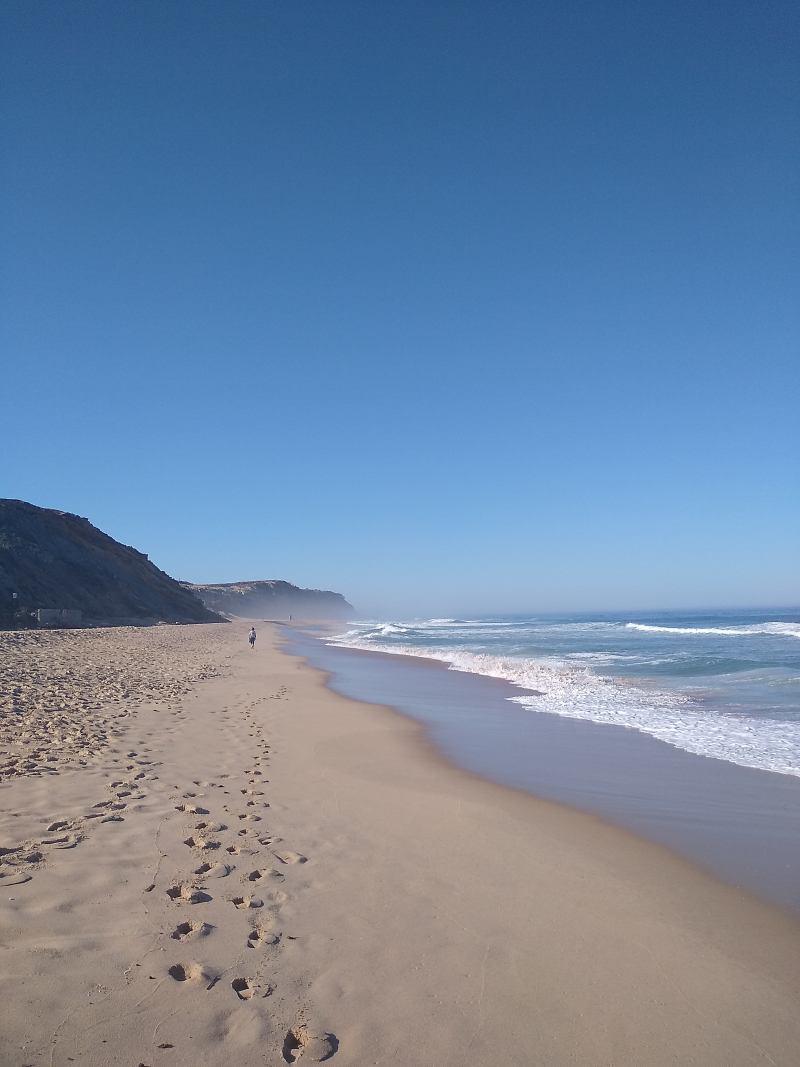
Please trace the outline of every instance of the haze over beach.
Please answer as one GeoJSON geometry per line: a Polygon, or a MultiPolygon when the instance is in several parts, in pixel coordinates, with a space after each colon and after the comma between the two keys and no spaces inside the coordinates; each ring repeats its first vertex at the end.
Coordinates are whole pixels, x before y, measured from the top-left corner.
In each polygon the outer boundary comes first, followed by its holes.
{"type": "Polygon", "coordinates": [[[10,1067],[256,1067],[305,1061],[405,1066],[794,1067],[800,1058],[800,513],[798,486],[798,8],[784,0],[749,3],[362,2],[9,0],[0,14],[3,251],[0,467],[0,1061],[10,1067]]]}

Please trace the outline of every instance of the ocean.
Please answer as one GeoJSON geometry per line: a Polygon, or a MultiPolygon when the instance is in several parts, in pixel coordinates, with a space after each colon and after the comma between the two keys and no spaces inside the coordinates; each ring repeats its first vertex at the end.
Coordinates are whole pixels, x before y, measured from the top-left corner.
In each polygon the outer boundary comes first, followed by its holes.
{"type": "Polygon", "coordinates": [[[287,648],[329,674],[329,686],[346,696],[391,707],[421,723],[430,741],[450,761],[489,780],[599,816],[673,850],[712,874],[781,906],[800,912],[800,612],[784,610],[515,616],[476,619],[372,620],[322,628],[286,627],[287,648]]]}
{"type": "Polygon", "coordinates": [[[800,611],[744,611],[631,613],[357,622],[327,641],[336,646],[438,659],[456,670],[502,679],[529,692],[507,698],[530,710],[637,729],[687,751],[771,771],[800,776],[800,611]]]}

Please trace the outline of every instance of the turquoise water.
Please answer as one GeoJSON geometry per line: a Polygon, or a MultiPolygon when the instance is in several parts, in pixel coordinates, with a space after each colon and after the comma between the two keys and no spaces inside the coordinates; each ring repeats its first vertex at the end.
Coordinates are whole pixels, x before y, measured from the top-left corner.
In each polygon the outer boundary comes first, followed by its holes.
{"type": "Polygon", "coordinates": [[[327,642],[333,645],[443,660],[454,670],[504,679],[521,690],[510,698],[532,713],[541,712],[634,728],[692,753],[716,757],[745,766],[800,776],[800,611],[756,611],[678,612],[540,616],[510,616],[479,619],[373,620],[349,624],[327,642]]]}

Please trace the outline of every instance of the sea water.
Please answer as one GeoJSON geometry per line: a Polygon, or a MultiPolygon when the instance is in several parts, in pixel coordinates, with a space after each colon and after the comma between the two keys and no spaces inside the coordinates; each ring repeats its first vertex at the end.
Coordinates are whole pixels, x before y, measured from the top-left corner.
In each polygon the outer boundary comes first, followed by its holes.
{"type": "Polygon", "coordinates": [[[692,753],[713,757],[747,767],[800,776],[800,611],[781,610],[514,616],[470,619],[372,620],[349,624],[327,642],[337,646],[441,660],[453,670],[503,679],[521,690],[508,698],[534,714],[543,712],[635,729],[692,753]]]}
{"type": "Polygon", "coordinates": [[[340,629],[295,627],[284,631],[288,648],[328,674],[330,686],[347,697],[392,707],[421,723],[429,739],[448,760],[488,780],[591,813],[673,850],[714,875],[800,913],[800,611],[730,612],[500,617],[479,619],[375,620],[342,625],[340,629]]]}

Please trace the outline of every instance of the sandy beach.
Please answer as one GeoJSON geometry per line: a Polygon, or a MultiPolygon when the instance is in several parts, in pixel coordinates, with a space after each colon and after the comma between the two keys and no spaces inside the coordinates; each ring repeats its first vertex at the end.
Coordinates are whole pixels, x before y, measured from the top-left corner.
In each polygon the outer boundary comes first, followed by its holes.
{"type": "Polygon", "coordinates": [[[327,673],[329,686],[343,696],[369,703],[384,702],[421,725],[437,750],[450,762],[484,779],[591,814],[669,849],[725,882],[746,889],[767,902],[800,915],[800,777],[737,765],[729,761],[688,752],[639,730],[621,725],[593,722],[526,708],[514,702],[521,690],[504,680],[470,673],[427,658],[345,648],[307,633],[307,628],[285,628],[286,649],[327,673]]]}
{"type": "Polygon", "coordinates": [[[0,677],[3,686],[0,799],[3,1035],[0,1056],[9,1067],[80,1064],[158,1067],[282,1065],[294,1061],[407,1065],[716,1065],[796,1064],[800,1058],[800,924],[796,918],[710,876],[665,849],[576,810],[483,780],[449,764],[428,744],[420,726],[385,707],[352,701],[326,688],[324,674],[282,651],[278,634],[261,624],[255,651],[246,646],[247,624],[0,634],[0,677]]]}

